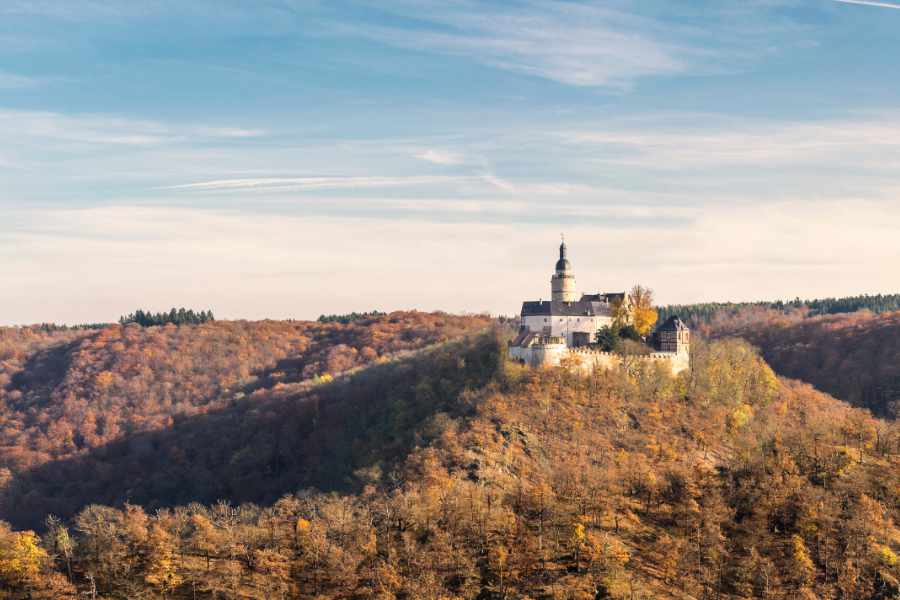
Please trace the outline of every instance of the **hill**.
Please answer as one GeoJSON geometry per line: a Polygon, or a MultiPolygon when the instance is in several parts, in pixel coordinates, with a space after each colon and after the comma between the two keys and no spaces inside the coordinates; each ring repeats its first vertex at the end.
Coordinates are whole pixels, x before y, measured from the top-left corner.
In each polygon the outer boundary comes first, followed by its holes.
{"type": "MultiPolygon", "coordinates": [[[[129,475],[144,481],[151,467],[144,459],[128,465],[128,472],[119,470],[125,457],[114,444],[123,443],[140,455],[149,453],[147,444],[160,443],[150,434],[194,425],[192,433],[212,439],[204,448],[212,452],[221,433],[205,431],[198,424],[204,415],[220,416],[255,410],[272,394],[280,393],[289,386],[306,385],[338,375],[486,327],[486,318],[407,312],[344,323],[292,322],[211,322],[200,325],[149,327],[116,325],[93,331],[47,331],[41,328],[0,328],[0,499],[0,518],[35,526],[22,513],[43,509],[45,499],[64,498],[63,503],[46,507],[63,516],[76,507],[70,478],[57,478],[51,483],[55,491],[44,494],[34,477],[55,465],[76,464],[101,470],[107,477],[92,476],[87,480],[99,494],[101,480],[122,491],[118,478],[129,475]]],[[[175,454],[178,445],[164,444],[165,451],[175,454]]],[[[213,459],[207,466],[212,469],[223,466],[213,459]]]]}
{"type": "MultiPolygon", "coordinates": [[[[187,457],[187,466],[216,461],[227,470],[245,461],[256,478],[232,481],[234,500],[152,510],[160,490],[112,462],[151,510],[114,498],[115,507],[90,505],[67,523],[50,521],[43,540],[22,532],[0,529],[0,575],[19,596],[70,598],[95,587],[103,597],[230,598],[865,598],[898,598],[900,534],[896,526],[900,504],[900,430],[798,382],[778,378],[747,343],[732,339],[696,344],[693,372],[674,378],[660,370],[630,368],[577,377],[564,370],[529,370],[503,360],[504,340],[486,332],[306,389],[300,382],[266,392],[258,407],[198,416],[229,440],[240,433],[289,445],[286,452],[235,453],[242,441],[222,445],[209,438],[185,446],[199,452],[209,443],[228,450],[187,457]],[[297,471],[322,485],[258,504],[236,504],[295,466],[272,463],[275,456],[307,465],[297,471]],[[305,463],[304,453],[319,445],[325,450],[305,463]]],[[[54,485],[106,476],[100,467],[80,471],[79,459],[32,481],[46,494],[54,485]]],[[[170,444],[191,436],[177,424],[162,440],[170,444]]],[[[150,457],[165,455],[165,444],[139,444],[150,457]]],[[[163,464],[161,482],[173,472],[163,464]]]]}
{"type": "Polygon", "coordinates": [[[866,294],[857,296],[803,300],[799,298],[789,301],[723,302],[715,302],[664,306],[659,308],[660,321],[662,321],[675,314],[696,327],[701,327],[705,324],[716,321],[727,320],[731,317],[738,316],[744,318],[755,313],[773,312],[806,317],[867,311],[877,313],[900,311],[900,294],[882,294],[870,295],[866,294]]]}
{"type": "Polygon", "coordinates": [[[665,307],[659,311],[661,315],[680,314],[690,324],[693,334],[710,338],[741,337],[759,347],[768,363],[781,375],[806,381],[840,399],[871,410],[881,417],[896,418],[900,413],[900,311],[895,310],[896,301],[900,296],[879,295],[785,303],[716,303],[665,307]]]}
{"type": "Polygon", "coordinates": [[[875,414],[891,418],[900,417],[900,312],[874,314],[866,310],[854,313],[822,316],[798,319],[787,316],[770,315],[768,319],[715,323],[710,333],[717,337],[736,335],[746,339],[760,348],[767,362],[780,374],[809,382],[818,388],[852,404],[870,409],[875,414]]]}

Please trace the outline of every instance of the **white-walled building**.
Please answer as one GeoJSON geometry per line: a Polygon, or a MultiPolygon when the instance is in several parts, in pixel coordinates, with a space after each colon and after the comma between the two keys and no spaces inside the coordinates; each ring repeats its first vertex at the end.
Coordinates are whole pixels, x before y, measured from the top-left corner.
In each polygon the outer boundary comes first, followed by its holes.
{"type": "Polygon", "coordinates": [[[616,303],[625,301],[626,297],[624,292],[610,293],[584,294],[578,297],[574,270],[567,256],[567,248],[564,240],[559,247],[559,259],[556,263],[554,272],[551,278],[551,300],[525,301],[522,306],[521,319],[524,330],[542,335],[564,338],[567,345],[573,347],[585,346],[595,341],[597,330],[613,324],[613,310],[616,303]]]}
{"type": "MultiPolygon", "coordinates": [[[[551,300],[525,301],[522,306],[520,331],[515,340],[509,342],[509,358],[536,367],[554,367],[567,359],[569,364],[588,372],[597,369],[612,369],[624,364],[625,359],[622,354],[604,351],[596,345],[598,330],[613,325],[615,307],[628,301],[625,292],[577,295],[574,271],[567,257],[567,249],[564,241],[560,246],[560,254],[551,279],[551,300]]],[[[659,327],[652,338],[657,351],[629,357],[629,361],[662,365],[676,375],[690,368],[690,330],[677,316],[673,316],[659,327]]]]}

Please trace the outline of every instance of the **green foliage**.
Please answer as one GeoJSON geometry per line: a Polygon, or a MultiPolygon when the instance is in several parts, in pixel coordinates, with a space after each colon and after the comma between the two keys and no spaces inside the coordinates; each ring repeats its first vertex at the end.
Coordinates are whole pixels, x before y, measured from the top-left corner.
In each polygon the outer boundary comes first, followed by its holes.
{"type": "Polygon", "coordinates": [[[606,326],[597,331],[597,346],[602,350],[608,352],[614,352],[618,350],[620,342],[620,338],[619,333],[621,329],[615,326],[606,326]]]}
{"type": "Polygon", "coordinates": [[[386,316],[387,313],[376,310],[360,313],[358,312],[343,314],[320,315],[317,320],[320,323],[333,323],[348,324],[357,321],[372,319],[386,316]]]}
{"type": "Polygon", "coordinates": [[[598,330],[595,345],[600,349],[607,352],[621,352],[626,346],[632,350],[632,354],[635,348],[635,344],[629,344],[626,342],[635,342],[643,348],[643,340],[636,328],[632,325],[621,326],[615,323],[611,326],[606,326],[598,330]]]}
{"type": "Polygon", "coordinates": [[[72,325],[62,325],[54,323],[40,323],[42,324],[29,325],[28,328],[47,333],[51,333],[63,331],[72,331],[87,330],[102,329],[112,324],[110,323],[88,323],[72,325]]]}
{"type": "Polygon", "coordinates": [[[639,342],[643,340],[641,335],[635,326],[631,325],[626,325],[619,330],[618,334],[620,338],[639,342]]]}
{"type": "Polygon", "coordinates": [[[166,312],[154,313],[139,309],[131,314],[120,317],[119,323],[123,325],[135,323],[144,327],[157,326],[169,324],[181,325],[188,324],[201,324],[215,320],[212,311],[208,310],[195,312],[194,310],[182,308],[177,309],[173,307],[170,311],[166,312]]]}

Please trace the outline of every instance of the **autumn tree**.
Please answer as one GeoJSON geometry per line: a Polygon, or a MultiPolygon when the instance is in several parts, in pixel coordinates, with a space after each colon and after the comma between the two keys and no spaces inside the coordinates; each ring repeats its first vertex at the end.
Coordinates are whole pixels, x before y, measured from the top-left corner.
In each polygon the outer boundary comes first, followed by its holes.
{"type": "Polygon", "coordinates": [[[158,523],[152,523],[146,542],[145,558],[146,562],[144,580],[162,593],[164,598],[182,583],[183,578],[178,571],[175,557],[176,551],[176,545],[170,534],[158,523]]]}
{"type": "Polygon", "coordinates": [[[650,333],[657,320],[658,315],[653,306],[653,295],[652,290],[636,284],[628,293],[627,298],[628,309],[631,314],[631,323],[640,335],[644,337],[650,333]]]}
{"type": "Polygon", "coordinates": [[[29,587],[34,585],[40,577],[43,569],[49,560],[48,554],[40,545],[38,536],[32,531],[17,532],[11,531],[7,524],[0,522],[0,580],[13,587],[29,587]]]}

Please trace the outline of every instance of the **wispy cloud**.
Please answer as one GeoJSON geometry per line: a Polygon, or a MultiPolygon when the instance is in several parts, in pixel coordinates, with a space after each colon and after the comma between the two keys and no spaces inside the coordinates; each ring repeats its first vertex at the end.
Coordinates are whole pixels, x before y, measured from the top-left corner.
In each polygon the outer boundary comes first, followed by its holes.
{"type": "Polygon", "coordinates": [[[881,2],[870,0],[833,0],[836,2],[846,4],[850,4],[868,6],[885,8],[894,9],[900,10],[900,4],[889,3],[885,2],[881,2]]]}
{"type": "Polygon", "coordinates": [[[425,149],[414,154],[415,157],[421,160],[435,164],[445,166],[451,166],[463,164],[466,159],[460,154],[450,151],[435,149],[425,149]]]}
{"type": "Polygon", "coordinates": [[[168,186],[164,189],[183,190],[217,191],[262,190],[284,189],[297,190],[339,189],[355,189],[442,184],[458,181],[475,179],[470,177],[432,176],[407,176],[403,177],[377,176],[355,176],[339,177],[328,176],[322,177],[260,178],[215,180],[168,186]]]}
{"type": "MultiPolygon", "coordinates": [[[[148,146],[202,139],[250,138],[265,135],[264,130],[233,127],[216,127],[170,124],[147,120],[126,118],[112,115],[72,115],[53,112],[12,110],[0,109],[0,135],[5,141],[30,139],[37,140],[54,140],[62,142],[118,146],[148,146]]],[[[0,73],[0,87],[4,86],[3,79],[0,73]]]]}
{"type": "Polygon", "coordinates": [[[611,9],[564,2],[526,3],[505,9],[466,2],[450,4],[430,4],[427,11],[418,4],[399,2],[388,10],[428,23],[428,28],[404,28],[372,24],[340,25],[339,30],[368,37],[393,46],[463,56],[489,66],[577,86],[625,87],[639,77],[677,73],[687,69],[689,49],[662,40],[651,31],[655,24],[611,9]]]}
{"type": "Polygon", "coordinates": [[[698,124],[696,118],[680,119],[673,114],[665,127],[653,122],[643,124],[636,122],[627,127],[597,129],[590,127],[560,134],[561,139],[593,150],[585,157],[613,164],[643,166],[664,169],[695,168],[730,165],[782,166],[804,164],[831,164],[836,167],[855,165],[864,168],[895,168],[900,165],[900,118],[892,116],[813,122],[780,122],[768,120],[718,119],[713,116],[699,118],[706,123],[698,124]]]}

